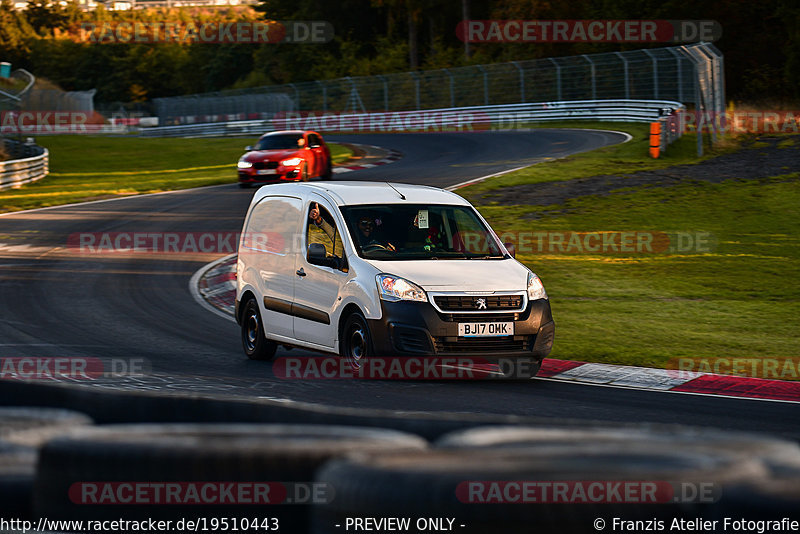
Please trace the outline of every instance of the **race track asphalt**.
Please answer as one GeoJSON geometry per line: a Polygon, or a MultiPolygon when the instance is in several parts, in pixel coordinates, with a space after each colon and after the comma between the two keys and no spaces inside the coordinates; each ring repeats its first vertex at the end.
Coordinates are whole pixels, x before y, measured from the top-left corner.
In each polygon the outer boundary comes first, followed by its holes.
{"type": "MultiPolygon", "coordinates": [[[[66,246],[71,236],[84,232],[239,232],[253,190],[241,190],[234,184],[12,214],[0,217],[0,357],[82,357],[124,361],[144,359],[149,369],[147,376],[81,381],[97,387],[224,394],[274,398],[339,406],[411,410],[511,414],[594,420],[676,423],[765,432],[800,439],[796,404],[604,387],[537,379],[522,383],[445,381],[286,380],[273,377],[270,363],[247,361],[241,350],[237,325],[214,314],[197,304],[188,290],[190,277],[200,266],[224,254],[83,254],[66,246]]],[[[371,144],[401,151],[404,159],[392,164],[339,175],[335,179],[391,181],[446,186],[532,163],[622,141],[620,134],[571,130],[539,130],[530,132],[496,132],[457,134],[387,134],[375,136],[328,136],[330,141],[371,144]]],[[[280,349],[279,356],[312,354],[280,349]]]]}

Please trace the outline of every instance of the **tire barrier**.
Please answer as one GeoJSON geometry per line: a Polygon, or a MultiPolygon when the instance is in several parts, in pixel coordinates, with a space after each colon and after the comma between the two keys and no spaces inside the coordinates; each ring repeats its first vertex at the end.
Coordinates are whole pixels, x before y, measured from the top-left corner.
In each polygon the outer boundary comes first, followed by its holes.
{"type": "MultiPolygon", "coordinates": [[[[727,492],[716,518],[723,525],[725,518],[738,517],[753,521],[779,521],[783,518],[796,519],[798,510],[800,510],[800,456],[787,451],[781,451],[770,455],[764,460],[771,474],[766,480],[759,479],[751,481],[727,492]]],[[[759,525],[744,524],[726,528],[729,532],[735,529],[742,531],[760,531],[759,525]]],[[[788,526],[771,527],[770,531],[792,531],[788,526]]]]}
{"type": "MultiPolygon", "coordinates": [[[[17,404],[58,407],[84,412],[98,424],[127,423],[266,423],[341,425],[392,429],[415,434],[432,441],[449,432],[484,425],[551,425],[552,420],[536,417],[491,414],[402,412],[392,410],[330,407],[294,402],[290,403],[269,399],[236,398],[208,395],[167,394],[144,391],[109,391],[87,386],[3,381],[0,385],[0,406],[17,404]]],[[[564,420],[560,424],[582,426],[588,422],[564,420]]]]}
{"type": "Polygon", "coordinates": [[[631,521],[671,521],[675,518],[695,518],[706,514],[719,494],[717,488],[765,477],[766,470],[759,462],[734,455],[677,449],[669,444],[628,442],[605,445],[581,443],[533,450],[506,448],[478,449],[441,449],[415,454],[373,454],[332,461],[319,472],[317,481],[336,487],[336,498],[329,504],[315,507],[313,525],[317,533],[341,532],[349,517],[402,517],[411,514],[418,518],[448,518],[454,520],[456,531],[466,533],[597,532],[595,519],[616,517],[631,521]],[[713,494],[684,493],[685,488],[711,487],[713,494]]]}
{"type": "Polygon", "coordinates": [[[0,504],[0,518],[11,518],[30,519],[32,504],[32,490],[37,452],[36,448],[47,440],[79,427],[92,424],[92,420],[83,414],[66,410],[29,407],[0,407],[0,504]]]}
{"type": "Polygon", "coordinates": [[[32,489],[36,460],[36,449],[32,447],[27,447],[4,442],[0,442],[0,503],[0,519],[18,519],[28,520],[32,517],[31,502],[32,489]]]}
{"type": "Polygon", "coordinates": [[[640,444],[668,444],[682,451],[694,451],[711,454],[720,453],[758,459],[772,472],[772,466],[800,465],[800,446],[794,442],[757,434],[728,432],[720,430],[672,425],[643,425],[639,427],[609,426],[594,426],[588,425],[583,428],[553,426],[549,427],[513,426],[482,427],[457,431],[443,436],[434,443],[437,448],[454,449],[480,449],[501,450],[510,449],[535,450],[552,447],[571,446],[576,443],[592,443],[598,445],[614,445],[634,442],[640,444]]]}
{"type": "Polygon", "coordinates": [[[735,481],[726,487],[718,503],[711,510],[709,518],[723,521],[725,517],[741,516],[768,519],[790,517],[800,506],[800,446],[795,442],[756,434],[723,432],[719,430],[665,425],[643,426],[644,432],[627,427],[546,428],[511,426],[474,428],[447,434],[436,441],[435,446],[445,450],[523,451],[527,453],[572,447],[576,443],[591,443],[597,447],[625,446],[631,443],[646,446],[668,446],[677,451],[695,454],[723,454],[744,462],[755,460],[763,465],[764,476],[749,480],[735,481]]]}
{"type": "Polygon", "coordinates": [[[388,452],[392,454],[418,454],[428,447],[427,442],[418,436],[389,430],[321,425],[240,425],[236,424],[184,425],[116,425],[83,429],[50,441],[41,449],[34,490],[34,509],[38,517],[81,520],[99,520],[120,518],[174,520],[181,517],[269,517],[278,519],[281,532],[307,532],[308,507],[314,502],[334,497],[336,489],[313,485],[316,470],[326,461],[355,452],[388,452]]]}
{"type": "MultiPolygon", "coordinates": [[[[797,519],[797,514],[800,509],[800,476],[796,475],[792,477],[776,478],[754,481],[740,486],[727,491],[718,512],[713,518],[723,524],[726,518],[744,518],[748,521],[779,521],[783,518],[797,519]]],[[[755,532],[761,531],[757,525],[743,525],[736,530],[755,532]]],[[[790,527],[784,527],[772,528],[767,531],[787,532],[791,531],[790,527]]],[[[727,531],[733,530],[728,526],[727,531]]]]}
{"type": "Polygon", "coordinates": [[[38,447],[49,439],[75,428],[93,424],[92,419],[81,413],[68,410],[34,407],[0,407],[0,440],[9,443],[31,447],[38,447]]]}

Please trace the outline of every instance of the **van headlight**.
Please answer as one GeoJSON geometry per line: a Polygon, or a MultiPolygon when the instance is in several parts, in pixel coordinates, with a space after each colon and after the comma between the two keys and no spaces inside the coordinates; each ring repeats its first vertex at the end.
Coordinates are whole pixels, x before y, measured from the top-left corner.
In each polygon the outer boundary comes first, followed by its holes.
{"type": "Polygon", "coordinates": [[[417,285],[405,279],[387,274],[378,274],[376,278],[379,294],[382,300],[392,301],[407,300],[423,302],[428,301],[425,291],[417,285]]]}
{"type": "Polygon", "coordinates": [[[528,300],[531,301],[541,299],[547,299],[548,297],[542,282],[537,275],[532,272],[528,272],[527,284],[528,300]]]}
{"type": "Polygon", "coordinates": [[[253,163],[252,162],[240,160],[239,162],[238,160],[237,167],[240,169],[245,169],[253,167],[253,163]]]}

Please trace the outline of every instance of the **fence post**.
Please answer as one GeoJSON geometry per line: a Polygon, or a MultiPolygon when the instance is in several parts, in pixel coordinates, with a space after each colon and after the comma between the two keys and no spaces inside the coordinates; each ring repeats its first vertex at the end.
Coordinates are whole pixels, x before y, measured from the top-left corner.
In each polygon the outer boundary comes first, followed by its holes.
{"type": "Polygon", "coordinates": [[[292,88],[295,94],[295,106],[298,112],[300,109],[300,99],[299,92],[296,87],[294,83],[289,83],[288,86],[292,88]]]}
{"type": "Polygon", "coordinates": [[[596,73],[595,64],[588,55],[585,54],[581,56],[588,61],[590,65],[591,79],[591,99],[596,101],[596,73]]]}
{"type": "Polygon", "coordinates": [[[415,85],[415,94],[416,110],[421,110],[420,99],[420,82],[418,73],[415,71],[411,71],[410,73],[414,79],[415,85]]]}
{"type": "Polygon", "coordinates": [[[683,102],[683,87],[682,64],[682,58],[672,47],[667,48],[670,52],[676,59],[677,83],[678,91],[678,101],[683,102]]]}
{"type": "Polygon", "coordinates": [[[512,61],[512,64],[516,66],[519,71],[520,77],[520,103],[526,103],[525,92],[524,69],[520,65],[518,61],[512,61]]]}
{"type": "Polygon", "coordinates": [[[488,80],[488,74],[483,66],[484,65],[477,65],[478,69],[482,72],[483,76],[484,96],[484,105],[489,106],[488,80]]]}
{"type": "Polygon", "coordinates": [[[624,77],[625,99],[630,99],[629,78],[628,60],[619,52],[614,52],[620,59],[623,63],[624,77]]]}
{"type": "Polygon", "coordinates": [[[455,107],[454,92],[454,78],[452,74],[449,69],[445,68],[446,69],[441,69],[448,75],[449,79],[450,104],[451,109],[455,107]]]}
{"type": "MultiPolygon", "coordinates": [[[[697,143],[697,154],[699,158],[703,155],[702,132],[702,128],[704,117],[704,111],[701,99],[700,92],[699,73],[695,83],[695,97],[696,103],[695,108],[696,118],[695,125],[696,123],[697,143]]],[[[697,72],[697,66],[695,63],[695,71],[697,72]]]]}
{"type": "Polygon", "coordinates": [[[381,80],[383,84],[384,102],[385,111],[388,112],[389,110],[389,106],[388,85],[388,81],[384,75],[376,75],[381,80]]]}
{"type": "Polygon", "coordinates": [[[556,69],[556,76],[557,96],[557,100],[560,101],[562,100],[562,88],[561,71],[561,67],[557,61],[553,58],[547,58],[555,65],[556,69]]]}
{"type": "Polygon", "coordinates": [[[322,89],[323,111],[323,112],[327,112],[327,94],[326,85],[321,81],[317,80],[316,82],[322,89]]]}
{"type": "Polygon", "coordinates": [[[650,50],[644,49],[643,51],[652,59],[653,65],[653,77],[654,97],[655,101],[659,99],[659,91],[658,68],[657,59],[654,55],[650,50]]]}

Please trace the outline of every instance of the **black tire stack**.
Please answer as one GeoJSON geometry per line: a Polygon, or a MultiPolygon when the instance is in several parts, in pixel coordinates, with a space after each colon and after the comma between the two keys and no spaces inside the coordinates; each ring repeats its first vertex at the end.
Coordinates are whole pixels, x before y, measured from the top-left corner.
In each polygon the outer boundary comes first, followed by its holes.
{"type": "MultiPolygon", "coordinates": [[[[752,435],[677,427],[592,427],[582,428],[481,427],[443,436],[427,454],[370,454],[329,462],[317,477],[337,489],[336,501],[315,509],[314,532],[334,533],[347,517],[454,517],[460,533],[598,532],[596,519],[607,521],[603,528],[611,530],[612,517],[633,521],[663,521],[668,531],[674,518],[690,520],[699,517],[712,518],[732,504],[731,495],[739,495],[742,500],[753,494],[753,484],[762,485],[771,479],[770,465],[780,462],[800,465],[800,450],[794,443],[752,435]],[[629,502],[577,499],[544,499],[541,492],[524,502],[517,491],[510,498],[486,488],[503,488],[503,482],[540,482],[552,488],[554,483],[578,484],[585,488],[592,482],[640,482],[657,484],[656,498],[646,502],[636,496],[629,502]]],[[[770,483],[777,493],[790,496],[777,509],[785,511],[800,504],[800,491],[786,492],[787,481],[770,483]]],[[[793,476],[793,483],[800,487],[800,478],[793,476]]]]}
{"type": "Polygon", "coordinates": [[[35,486],[35,510],[38,516],[65,519],[166,519],[207,517],[278,518],[281,532],[303,533],[308,531],[307,522],[311,505],[290,503],[283,501],[266,505],[233,503],[207,505],[167,504],[138,506],[134,504],[82,504],[73,485],[82,482],[231,482],[314,483],[316,470],[328,460],[354,452],[389,452],[393,454],[418,454],[427,448],[427,442],[421,438],[392,430],[320,425],[219,424],[203,425],[183,424],[163,425],[115,425],[83,429],[68,436],[52,440],[42,447],[35,486]]]}
{"type": "Polygon", "coordinates": [[[46,441],[80,426],[85,426],[92,423],[91,419],[84,415],[73,411],[32,407],[0,407],[0,504],[0,518],[29,520],[32,516],[32,491],[37,459],[37,448],[46,441]]]}

